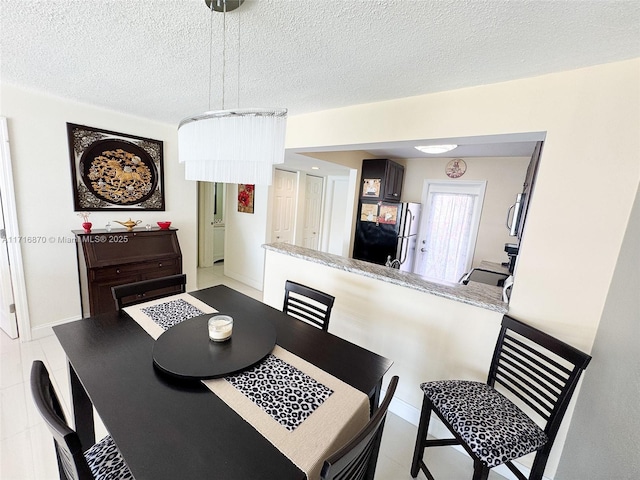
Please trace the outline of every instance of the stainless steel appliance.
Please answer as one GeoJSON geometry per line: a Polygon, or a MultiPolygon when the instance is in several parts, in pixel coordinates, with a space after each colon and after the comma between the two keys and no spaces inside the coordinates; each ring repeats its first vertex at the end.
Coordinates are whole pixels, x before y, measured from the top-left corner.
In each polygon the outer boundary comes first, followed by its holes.
{"type": "Polygon", "coordinates": [[[382,265],[386,264],[404,271],[412,271],[416,248],[420,207],[419,203],[404,203],[366,202],[362,201],[360,205],[360,210],[355,233],[353,258],[382,265]]]}
{"type": "Polygon", "coordinates": [[[517,195],[516,202],[510,206],[507,212],[506,226],[510,232],[510,236],[518,236],[520,224],[524,213],[523,204],[523,194],[521,193],[517,195]]]}

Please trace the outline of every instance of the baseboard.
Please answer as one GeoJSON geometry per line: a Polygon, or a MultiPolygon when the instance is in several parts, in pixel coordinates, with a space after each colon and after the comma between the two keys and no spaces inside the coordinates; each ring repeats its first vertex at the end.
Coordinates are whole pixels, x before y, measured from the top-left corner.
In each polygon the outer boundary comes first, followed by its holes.
{"type": "Polygon", "coordinates": [[[36,340],[44,338],[53,335],[53,327],[81,319],[83,316],[75,316],[69,318],[50,323],[40,326],[31,328],[31,340],[36,340]]]}
{"type": "MultiPolygon", "coordinates": [[[[412,405],[394,396],[389,407],[389,411],[417,427],[419,423],[420,415],[420,410],[412,405]]],[[[437,438],[447,438],[451,437],[449,431],[436,415],[432,414],[429,426],[429,434],[437,438]]],[[[494,471],[509,480],[518,480],[506,465],[501,465],[492,469],[494,471]]],[[[521,470],[524,475],[528,477],[530,473],[530,468],[518,462],[512,462],[517,463],[517,467],[521,470]]],[[[454,448],[466,455],[466,453],[462,447],[458,446],[454,446],[454,448]]],[[[545,476],[542,480],[553,480],[552,478],[545,476]]],[[[381,394],[381,398],[384,398],[385,390],[381,394]]]]}
{"type": "Polygon", "coordinates": [[[224,274],[225,276],[242,283],[255,289],[261,291],[263,290],[263,286],[262,282],[256,280],[236,272],[234,272],[225,268],[224,274]]]}

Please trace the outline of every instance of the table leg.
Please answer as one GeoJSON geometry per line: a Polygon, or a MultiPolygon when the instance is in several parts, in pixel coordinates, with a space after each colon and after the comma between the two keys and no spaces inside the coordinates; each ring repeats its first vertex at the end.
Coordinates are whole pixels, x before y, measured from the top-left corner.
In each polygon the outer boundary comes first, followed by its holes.
{"type": "Polygon", "coordinates": [[[93,412],[93,406],[72,365],[69,362],[68,366],[71,392],[71,407],[74,420],[75,429],[79,437],[83,451],[85,451],[95,444],[95,432],[93,412]]]}

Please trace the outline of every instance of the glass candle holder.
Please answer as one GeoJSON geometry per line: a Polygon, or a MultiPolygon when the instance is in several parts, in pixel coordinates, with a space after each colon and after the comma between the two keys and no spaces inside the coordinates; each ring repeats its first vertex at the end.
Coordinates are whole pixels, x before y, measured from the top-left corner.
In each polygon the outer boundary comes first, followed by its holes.
{"type": "Polygon", "coordinates": [[[226,315],[218,315],[211,317],[208,321],[208,331],[210,340],[217,342],[222,342],[231,338],[233,326],[233,317],[226,315]]]}

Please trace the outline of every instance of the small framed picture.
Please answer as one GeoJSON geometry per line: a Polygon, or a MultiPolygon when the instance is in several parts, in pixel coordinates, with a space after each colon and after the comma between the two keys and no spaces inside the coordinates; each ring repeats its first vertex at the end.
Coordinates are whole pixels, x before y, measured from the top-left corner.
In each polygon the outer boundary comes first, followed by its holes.
{"type": "Polygon", "coordinates": [[[376,222],[377,224],[378,218],[378,204],[373,204],[363,203],[361,207],[361,211],[360,220],[368,222],[376,222]]]}
{"type": "Polygon", "coordinates": [[[381,205],[378,218],[378,222],[384,224],[390,224],[395,225],[397,222],[397,218],[398,206],[386,205],[381,205]]]}
{"type": "Polygon", "coordinates": [[[381,179],[364,179],[363,184],[362,196],[365,197],[379,198],[380,194],[381,179]]]}
{"type": "Polygon", "coordinates": [[[238,184],[238,212],[254,214],[254,197],[255,185],[249,184],[238,184]]]}

